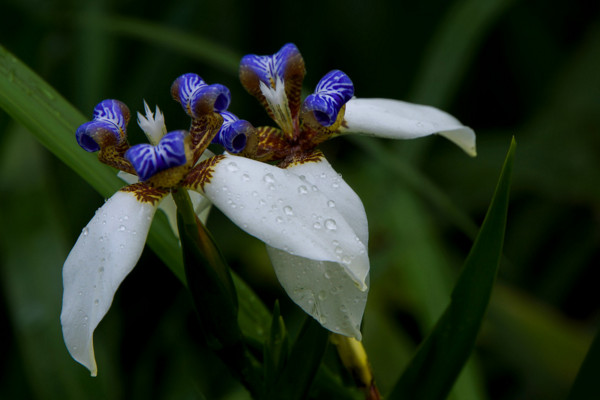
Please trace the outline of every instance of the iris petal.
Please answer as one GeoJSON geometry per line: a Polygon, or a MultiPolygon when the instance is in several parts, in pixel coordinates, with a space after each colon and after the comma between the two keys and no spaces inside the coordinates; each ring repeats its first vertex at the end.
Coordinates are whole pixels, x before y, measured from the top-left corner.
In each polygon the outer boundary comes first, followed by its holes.
{"type": "Polygon", "coordinates": [[[369,269],[369,263],[366,246],[343,215],[332,203],[339,199],[329,197],[305,177],[298,176],[292,172],[267,164],[241,157],[226,154],[212,169],[209,180],[204,182],[204,193],[220,210],[245,231],[271,246],[295,255],[319,261],[329,261],[343,265],[344,269],[357,286],[366,291],[366,279],[369,269]]]}
{"type": "Polygon", "coordinates": [[[313,112],[315,119],[322,125],[327,127],[333,125],[337,119],[338,114],[340,110],[347,101],[351,99],[354,94],[354,87],[352,82],[348,76],[343,72],[338,70],[331,71],[322,78],[315,89],[315,93],[308,96],[303,105],[303,112],[313,112]]]}
{"type": "Polygon", "coordinates": [[[344,123],[340,129],[341,133],[361,133],[380,137],[396,139],[411,139],[436,134],[442,135],[456,144],[471,156],[476,156],[476,140],[474,131],[470,128],[463,125],[454,117],[434,107],[409,103],[397,100],[385,99],[361,99],[353,98],[346,105],[344,123]]]}
{"type": "Polygon", "coordinates": [[[229,112],[225,111],[220,113],[223,117],[224,121],[218,133],[213,140],[213,143],[217,143],[221,145],[229,152],[235,154],[241,152],[245,148],[248,136],[253,132],[254,128],[250,123],[244,120],[240,120],[237,116],[229,112]]]}
{"type": "Polygon", "coordinates": [[[126,152],[125,156],[132,164],[141,181],[145,181],[157,173],[172,167],[180,166],[186,164],[186,158],[184,140],[184,131],[174,131],[163,136],[157,146],[153,146],[149,144],[140,144],[132,147],[126,152]]]}
{"type": "Polygon", "coordinates": [[[63,271],[63,282],[64,288],[61,321],[65,342],[70,353],[74,359],[88,368],[94,377],[97,373],[97,369],[93,346],[93,332],[108,310],[118,287],[137,262],[142,252],[150,225],[157,205],[138,201],[135,192],[116,192],[98,211],[82,232],[64,264],[63,271]]]}
{"type": "Polygon", "coordinates": [[[266,246],[279,282],[293,301],[330,331],[361,340],[360,326],[367,300],[368,290],[361,291],[339,263],[313,260],[293,255],[281,250],[266,246]]]}
{"type": "Polygon", "coordinates": [[[174,99],[180,103],[188,115],[193,118],[198,118],[205,114],[215,111],[220,112],[225,111],[229,106],[231,99],[231,95],[229,89],[223,85],[218,84],[207,85],[198,74],[189,73],[181,76],[174,81],[171,88],[171,92],[174,99]]]}

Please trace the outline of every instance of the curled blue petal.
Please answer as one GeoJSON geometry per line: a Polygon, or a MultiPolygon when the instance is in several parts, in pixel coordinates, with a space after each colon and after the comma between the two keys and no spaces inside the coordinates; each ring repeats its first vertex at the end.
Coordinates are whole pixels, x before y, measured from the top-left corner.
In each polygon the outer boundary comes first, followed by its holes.
{"type": "Polygon", "coordinates": [[[213,140],[213,143],[217,143],[221,145],[229,152],[235,154],[239,153],[245,148],[248,136],[254,128],[248,121],[242,120],[230,112],[225,111],[225,112],[220,113],[223,117],[224,121],[218,133],[213,140]]]}
{"type": "Polygon", "coordinates": [[[188,115],[193,118],[197,118],[206,113],[215,111],[220,112],[225,111],[228,107],[231,101],[231,97],[229,89],[223,85],[219,84],[207,85],[198,74],[190,73],[181,76],[175,80],[171,88],[172,95],[182,106],[188,115]]]}
{"type": "Polygon", "coordinates": [[[287,66],[290,61],[300,54],[296,46],[291,43],[287,43],[278,52],[272,55],[260,56],[253,54],[247,55],[242,58],[240,65],[240,70],[251,72],[263,83],[270,87],[274,88],[278,77],[282,81],[284,81],[284,77],[287,66]]]}
{"type": "Polygon", "coordinates": [[[303,112],[312,112],[316,120],[323,126],[330,126],[334,124],[337,119],[338,114],[343,105],[353,97],[354,93],[354,87],[352,82],[348,76],[343,72],[338,70],[333,70],[324,76],[318,83],[314,94],[309,95],[305,100],[303,107],[303,112]]]}
{"type": "Polygon", "coordinates": [[[94,121],[101,121],[113,124],[118,131],[120,136],[123,136],[130,117],[130,112],[127,106],[119,100],[107,99],[99,103],[94,109],[94,121]]]}
{"type": "Polygon", "coordinates": [[[136,172],[139,178],[142,182],[147,180],[156,174],[169,168],[184,165],[187,161],[185,153],[185,148],[184,139],[185,135],[184,131],[174,131],[163,136],[158,145],[154,146],[147,144],[141,144],[131,147],[125,154],[125,158],[130,161],[136,172]]]}
{"type": "Polygon", "coordinates": [[[117,100],[108,99],[101,102],[94,108],[94,116],[93,120],[79,126],[76,132],[76,139],[81,148],[89,152],[99,151],[101,147],[113,143],[118,143],[126,141],[126,127],[129,121],[130,116],[130,112],[127,106],[123,103],[117,100]]]}

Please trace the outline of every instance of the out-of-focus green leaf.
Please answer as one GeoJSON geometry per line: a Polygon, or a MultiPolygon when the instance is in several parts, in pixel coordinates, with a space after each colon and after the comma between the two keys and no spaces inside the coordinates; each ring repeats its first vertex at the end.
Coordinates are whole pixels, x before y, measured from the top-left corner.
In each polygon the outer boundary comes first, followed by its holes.
{"type": "Polygon", "coordinates": [[[409,398],[420,399],[445,398],[449,392],[472,350],[488,305],[502,252],[509,197],[510,181],[516,144],[513,139],[492,201],[485,219],[453,291],[450,304],[432,331],[424,341],[388,398],[393,399],[409,398]]]}
{"type": "Polygon", "coordinates": [[[596,335],[582,364],[575,381],[571,389],[568,400],[581,400],[595,398],[600,398],[600,383],[598,380],[598,371],[600,371],[600,329],[596,335]]]}
{"type": "Polygon", "coordinates": [[[284,368],[280,370],[280,374],[275,384],[267,389],[267,393],[263,398],[273,400],[296,400],[305,399],[315,378],[328,343],[329,333],[316,322],[313,318],[307,317],[305,322],[292,348],[287,362],[284,368]]]}
{"type": "Polygon", "coordinates": [[[264,359],[263,361],[265,377],[265,383],[266,387],[270,387],[275,383],[279,370],[286,364],[289,353],[288,337],[283,318],[280,313],[279,303],[276,302],[273,310],[270,334],[268,339],[265,344],[264,349],[264,359]]]}
{"type": "Polygon", "coordinates": [[[237,299],[229,269],[212,239],[195,214],[189,196],[185,190],[180,190],[173,194],[177,207],[178,225],[182,247],[185,271],[189,289],[192,295],[204,334],[208,345],[223,361],[227,365],[234,375],[238,376],[251,393],[258,394],[263,386],[262,377],[262,371],[259,364],[246,348],[242,340],[242,333],[238,324],[237,313],[237,299]]]}
{"type": "Polygon", "coordinates": [[[228,267],[223,260],[211,237],[205,230],[195,214],[186,190],[178,190],[173,196],[177,205],[178,228],[180,235],[185,270],[188,287],[191,293],[209,346],[214,350],[218,350],[241,343],[242,334],[237,321],[237,297],[228,267]]]}

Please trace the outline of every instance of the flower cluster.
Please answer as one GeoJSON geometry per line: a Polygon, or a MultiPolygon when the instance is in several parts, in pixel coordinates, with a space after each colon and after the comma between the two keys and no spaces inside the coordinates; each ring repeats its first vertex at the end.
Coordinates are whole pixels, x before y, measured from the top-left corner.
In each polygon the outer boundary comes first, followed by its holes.
{"type": "Polygon", "coordinates": [[[159,204],[169,213],[175,208],[169,194],[172,190],[185,189],[195,193],[196,213],[203,213],[211,202],[245,231],[265,242],[277,277],[291,299],[330,331],[361,339],[360,327],[369,287],[368,228],[366,214],[360,199],[327,161],[317,146],[326,140],[343,134],[356,133],[401,139],[415,138],[437,133],[453,141],[471,155],[475,155],[475,134],[451,116],[435,108],[386,99],[356,99],[351,79],[339,69],[329,72],[318,83],[315,92],[302,101],[301,88],[305,73],[304,61],[295,45],[287,44],[272,56],[246,55],[240,63],[240,80],[248,92],[258,99],[278,127],[255,127],[226,110],[230,102],[229,90],[220,84],[208,85],[196,74],[184,74],[172,84],[171,93],[191,118],[190,130],[166,133],[163,115],[157,109],[156,118],[146,105],[146,116],[138,115],[138,122],[151,143],[130,147],[125,134],[130,112],[124,104],[115,100],[105,100],[94,109],[94,120],[81,126],[76,133],[77,142],[87,151],[97,151],[101,161],[122,171],[130,182],[103,205],[83,231],[67,259],[63,269],[64,293],[61,319],[66,344],[72,356],[95,375],[97,371],[92,342],[93,332],[108,310],[118,286],[138,261],[154,214],[159,204]],[[226,152],[216,156],[206,150],[210,142],[222,145],[226,152]]]}

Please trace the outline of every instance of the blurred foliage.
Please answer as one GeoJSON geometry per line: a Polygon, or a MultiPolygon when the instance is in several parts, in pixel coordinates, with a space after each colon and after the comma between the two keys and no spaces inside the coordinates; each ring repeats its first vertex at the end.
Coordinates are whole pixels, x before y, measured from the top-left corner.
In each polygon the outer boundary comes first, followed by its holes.
{"type": "MultiPolygon", "coordinates": [[[[329,160],[362,198],[370,221],[371,289],[364,322],[364,341],[382,394],[389,392],[419,343],[445,309],[455,280],[489,203],[511,136],[519,143],[514,172],[504,257],[488,313],[473,356],[450,395],[455,399],[565,399],[599,325],[599,304],[593,271],[599,262],[600,78],[600,3],[560,0],[555,2],[503,0],[358,1],[246,2],[237,0],[160,2],[118,1],[4,0],[0,6],[0,43],[33,69],[87,117],[98,100],[117,97],[135,110],[142,110],[142,98],[164,109],[170,130],[188,124],[169,94],[170,83],[183,72],[197,72],[208,81],[226,84],[233,93],[232,112],[257,124],[266,123],[265,113],[237,82],[236,66],[241,54],[271,54],[286,42],[296,42],[309,68],[305,86],[311,88],[329,69],[341,68],[353,79],[358,97],[388,97],[429,104],[445,109],[477,131],[479,156],[471,160],[441,137],[401,143],[367,138],[332,141],[323,146],[329,160]]],[[[62,263],[80,231],[103,201],[86,182],[44,149],[21,127],[0,111],[0,316],[5,332],[0,370],[0,398],[70,399],[89,398],[248,399],[248,395],[200,340],[192,303],[176,277],[148,250],[117,294],[114,305],[94,336],[100,371],[99,378],[91,379],[85,369],[71,360],[63,344],[59,324],[62,263]]],[[[291,338],[299,332],[303,315],[287,298],[276,281],[263,246],[214,210],[207,225],[231,266],[258,292],[269,310],[278,298],[291,338]]],[[[131,128],[131,142],[142,141],[141,131],[131,128]]],[[[329,345],[324,362],[333,355],[329,345]]]]}

